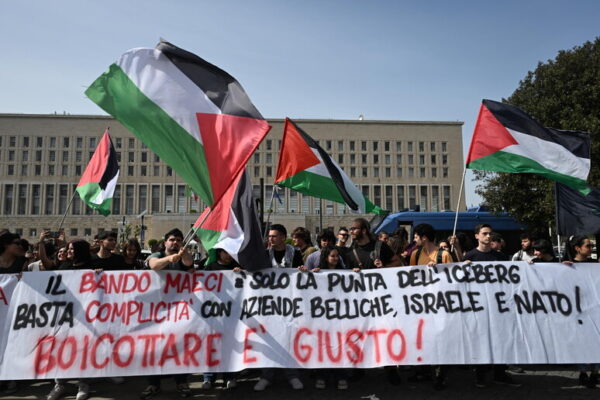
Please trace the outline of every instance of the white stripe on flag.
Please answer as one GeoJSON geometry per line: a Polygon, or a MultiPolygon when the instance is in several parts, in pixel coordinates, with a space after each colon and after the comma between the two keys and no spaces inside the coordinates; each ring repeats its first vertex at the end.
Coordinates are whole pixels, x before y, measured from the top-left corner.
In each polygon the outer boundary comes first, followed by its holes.
{"type": "Polygon", "coordinates": [[[116,175],[107,183],[107,187],[102,191],[93,199],[92,198],[91,203],[95,204],[100,205],[108,198],[112,198],[115,190],[119,175],[120,171],[117,171],[116,175]]]}
{"type": "Polygon", "coordinates": [[[221,114],[221,110],[216,106],[198,86],[194,83],[161,52],[155,49],[140,48],[129,51],[122,55],[116,63],[143,93],[197,140],[202,144],[196,113],[221,114]]]}
{"type": "Polygon", "coordinates": [[[501,151],[532,159],[548,169],[562,174],[586,180],[590,169],[590,160],[576,156],[559,144],[540,139],[534,136],[518,132],[507,128],[510,133],[519,144],[509,146],[501,150],[501,151]]]}

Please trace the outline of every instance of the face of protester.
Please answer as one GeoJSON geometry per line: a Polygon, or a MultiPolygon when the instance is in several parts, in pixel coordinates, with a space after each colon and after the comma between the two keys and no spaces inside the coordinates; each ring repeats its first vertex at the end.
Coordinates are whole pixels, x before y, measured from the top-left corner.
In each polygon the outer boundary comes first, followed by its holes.
{"type": "Polygon", "coordinates": [[[269,243],[271,247],[277,248],[281,247],[284,243],[285,239],[285,235],[284,235],[280,232],[276,230],[270,230],[269,233],[268,237],[269,243]]]}
{"type": "Polygon", "coordinates": [[[528,238],[526,238],[521,240],[521,246],[523,251],[528,251],[531,249],[532,243],[530,239],[528,238]]]}
{"type": "Polygon", "coordinates": [[[341,245],[345,245],[345,244],[348,240],[349,236],[349,232],[345,230],[341,230],[338,234],[338,239],[341,245]]]}
{"type": "Polygon", "coordinates": [[[110,251],[114,250],[116,246],[116,240],[114,237],[110,237],[110,236],[100,241],[100,244],[103,249],[110,251]]]}
{"type": "Polygon", "coordinates": [[[361,228],[358,224],[353,224],[350,229],[351,234],[353,241],[361,240],[364,236],[365,234],[361,228]]]}
{"type": "Polygon", "coordinates": [[[301,249],[305,248],[307,245],[307,243],[301,237],[297,236],[293,236],[293,240],[294,246],[295,246],[301,249]]]}
{"type": "Polygon", "coordinates": [[[22,256],[25,254],[26,250],[22,248],[21,240],[19,239],[14,239],[12,242],[5,247],[5,253],[10,254],[16,256],[22,256]]]}
{"type": "Polygon", "coordinates": [[[493,250],[500,251],[502,247],[501,244],[501,242],[495,241],[490,241],[490,246],[493,250]]]}
{"type": "Polygon", "coordinates": [[[324,248],[328,246],[332,246],[336,244],[327,239],[322,239],[321,238],[320,243],[321,248],[324,248]]]}
{"type": "Polygon", "coordinates": [[[575,246],[575,250],[576,250],[578,255],[582,258],[587,258],[591,257],[592,253],[593,247],[590,240],[589,239],[585,239],[582,244],[580,248],[580,246],[575,246]]]}
{"type": "Polygon", "coordinates": [[[225,251],[219,251],[219,260],[221,264],[228,265],[233,261],[233,259],[229,253],[225,251]]]}
{"type": "Polygon", "coordinates": [[[181,237],[172,235],[165,240],[164,244],[166,253],[170,255],[170,254],[174,254],[179,252],[182,245],[183,240],[181,237]]]}
{"type": "Polygon", "coordinates": [[[334,268],[338,265],[339,261],[339,253],[337,250],[333,250],[328,254],[327,259],[328,267],[330,268],[334,268]]]}
{"type": "Polygon", "coordinates": [[[450,246],[448,242],[444,241],[442,241],[441,243],[440,241],[439,248],[441,250],[450,251],[450,246]]]}
{"type": "Polygon", "coordinates": [[[381,234],[380,232],[378,239],[383,242],[387,243],[389,240],[389,234],[382,232],[381,234]]]}
{"type": "Polygon", "coordinates": [[[128,246],[127,246],[125,250],[125,254],[126,258],[130,259],[134,259],[137,257],[138,253],[136,246],[130,245],[128,246]]]}
{"type": "Polygon", "coordinates": [[[70,243],[67,248],[66,257],[69,260],[73,260],[74,258],[74,248],[72,244],[70,243]]]}
{"type": "Polygon", "coordinates": [[[489,245],[491,244],[491,232],[492,232],[491,228],[487,227],[484,227],[480,229],[479,233],[475,235],[476,238],[480,244],[489,245]]]}
{"type": "Polygon", "coordinates": [[[420,247],[424,245],[425,245],[426,239],[425,241],[425,236],[421,236],[415,233],[413,238],[415,242],[416,246],[420,247]]]}
{"type": "Polygon", "coordinates": [[[58,261],[62,262],[66,260],[67,258],[67,248],[63,248],[60,248],[57,253],[57,257],[58,261]]]}

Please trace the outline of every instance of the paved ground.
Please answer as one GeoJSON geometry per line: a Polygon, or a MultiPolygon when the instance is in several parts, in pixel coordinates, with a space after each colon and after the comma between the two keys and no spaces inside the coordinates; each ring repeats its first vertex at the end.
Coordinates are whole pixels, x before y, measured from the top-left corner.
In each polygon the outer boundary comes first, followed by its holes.
{"type": "MultiPolygon", "coordinates": [[[[314,389],[314,382],[306,372],[303,378],[305,389],[301,391],[293,391],[282,377],[264,392],[256,393],[251,389],[258,378],[255,371],[246,372],[239,381],[239,387],[232,390],[223,390],[219,380],[212,390],[200,390],[201,375],[191,376],[192,399],[219,400],[263,399],[272,400],[302,400],[323,399],[346,400],[437,399],[480,399],[493,400],[588,399],[600,397],[600,388],[590,389],[578,385],[578,373],[574,366],[531,366],[522,374],[513,374],[514,379],[523,384],[517,388],[491,384],[484,388],[474,388],[473,373],[467,369],[458,367],[450,370],[447,389],[440,391],[434,391],[431,382],[412,383],[407,381],[409,371],[401,370],[402,382],[399,386],[393,386],[388,383],[383,369],[368,370],[364,378],[352,383],[347,391],[338,391],[332,385],[324,390],[314,389]]],[[[92,399],[137,399],[140,391],[146,386],[145,379],[141,377],[129,377],[124,384],[117,384],[104,380],[96,380],[92,382],[92,399]]],[[[8,396],[0,391],[0,399],[44,399],[53,386],[49,381],[36,381],[34,382],[21,382],[17,393],[8,396]]],[[[178,399],[172,379],[165,379],[162,384],[162,393],[156,396],[155,400],[178,399]]],[[[71,385],[72,391],[64,399],[71,400],[75,398],[76,386],[71,385]]]]}

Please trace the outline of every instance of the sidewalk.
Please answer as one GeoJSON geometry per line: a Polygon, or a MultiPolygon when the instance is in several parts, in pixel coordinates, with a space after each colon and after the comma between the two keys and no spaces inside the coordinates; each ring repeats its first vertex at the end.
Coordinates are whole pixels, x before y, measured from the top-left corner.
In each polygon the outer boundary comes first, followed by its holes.
{"type": "MultiPolygon", "coordinates": [[[[438,399],[440,400],[457,399],[515,400],[578,399],[589,399],[600,394],[600,388],[590,389],[578,385],[578,372],[574,366],[531,366],[522,374],[514,374],[513,378],[523,385],[517,388],[493,384],[491,380],[486,388],[475,388],[474,383],[474,374],[468,369],[459,366],[451,369],[448,375],[447,388],[441,391],[434,391],[431,382],[412,383],[407,381],[408,371],[401,369],[402,383],[398,386],[393,386],[388,383],[383,369],[368,370],[363,378],[355,383],[351,381],[349,389],[345,391],[336,390],[332,383],[326,390],[314,390],[314,381],[309,378],[310,371],[304,371],[303,381],[306,389],[299,391],[293,391],[282,377],[263,392],[253,392],[258,373],[250,370],[240,378],[238,388],[231,390],[223,390],[220,379],[211,390],[200,390],[201,374],[192,375],[190,381],[193,394],[189,399],[222,400],[258,399],[275,400],[307,400],[318,399],[351,400],[438,399]]],[[[96,379],[91,382],[92,394],[91,399],[103,400],[114,399],[137,399],[140,393],[146,386],[145,377],[128,377],[124,384],[116,384],[105,379],[96,379]]],[[[17,399],[44,399],[54,385],[49,381],[19,381],[19,391],[11,395],[0,394],[0,400],[17,399]]],[[[153,399],[159,400],[179,399],[172,379],[164,379],[162,383],[162,392],[153,399]]],[[[70,400],[75,399],[76,387],[73,383],[68,396],[63,398],[70,400]]]]}

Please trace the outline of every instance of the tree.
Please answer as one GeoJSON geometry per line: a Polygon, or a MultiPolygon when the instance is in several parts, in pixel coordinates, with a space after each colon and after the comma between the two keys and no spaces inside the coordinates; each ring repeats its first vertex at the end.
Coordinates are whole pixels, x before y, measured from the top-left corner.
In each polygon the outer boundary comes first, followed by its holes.
{"type": "MultiPolygon", "coordinates": [[[[587,42],[570,50],[561,50],[554,60],[549,60],[545,63],[540,62],[534,72],[530,71],[510,97],[501,101],[520,107],[544,126],[562,129],[590,132],[592,139],[591,162],[592,167],[588,181],[592,186],[600,187],[600,168],[595,167],[600,160],[600,37],[591,42],[587,42]]],[[[483,182],[476,189],[476,193],[482,196],[487,206],[494,212],[506,211],[520,221],[531,227],[533,231],[547,232],[548,226],[554,227],[554,217],[555,211],[553,182],[532,174],[515,174],[475,171],[475,177],[483,182]]]]}

